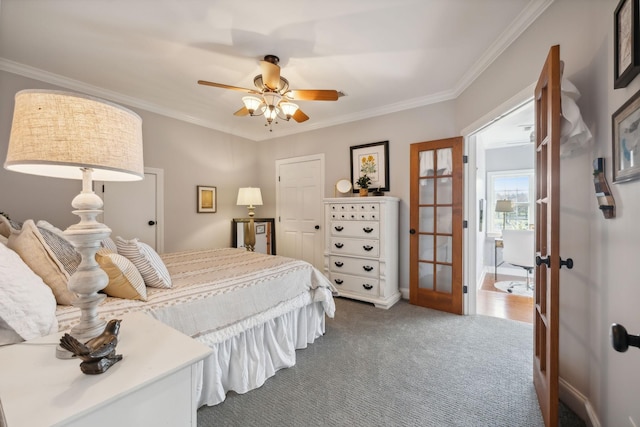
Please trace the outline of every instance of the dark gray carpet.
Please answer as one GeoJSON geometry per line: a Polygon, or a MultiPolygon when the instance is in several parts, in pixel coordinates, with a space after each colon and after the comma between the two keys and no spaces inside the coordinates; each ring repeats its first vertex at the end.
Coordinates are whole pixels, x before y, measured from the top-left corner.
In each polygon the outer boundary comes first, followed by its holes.
{"type": "MultiPolygon", "coordinates": [[[[203,407],[198,412],[198,426],[506,426],[543,426],[532,380],[532,328],[529,324],[484,316],[457,316],[417,307],[401,301],[388,310],[378,309],[368,304],[337,298],[336,318],[327,320],[326,334],[306,349],[297,351],[297,366],[280,371],[260,388],[243,395],[229,394],[225,402],[213,407],[203,407]]],[[[563,426],[579,425],[564,421],[563,426]]]]}

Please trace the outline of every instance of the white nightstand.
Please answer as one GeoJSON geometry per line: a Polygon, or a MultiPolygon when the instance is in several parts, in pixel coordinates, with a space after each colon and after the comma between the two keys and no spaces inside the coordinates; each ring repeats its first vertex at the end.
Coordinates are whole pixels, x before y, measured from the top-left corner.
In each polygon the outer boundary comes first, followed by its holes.
{"type": "Polygon", "coordinates": [[[60,360],[55,357],[55,346],[59,341],[60,333],[23,343],[0,348],[0,399],[8,427],[65,426],[197,426],[197,404],[195,395],[197,364],[212,351],[206,346],[144,314],[136,313],[123,316],[117,350],[124,358],[101,375],[84,375],[79,368],[80,359],[60,360]]]}

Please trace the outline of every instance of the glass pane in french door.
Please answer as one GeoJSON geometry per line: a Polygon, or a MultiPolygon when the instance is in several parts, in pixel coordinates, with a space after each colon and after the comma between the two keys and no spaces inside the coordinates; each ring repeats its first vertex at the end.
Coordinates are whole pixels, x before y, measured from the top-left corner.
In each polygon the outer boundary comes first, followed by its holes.
{"type": "Polygon", "coordinates": [[[419,288],[446,293],[451,293],[452,287],[452,201],[452,148],[443,148],[442,149],[421,151],[419,155],[420,162],[419,193],[419,256],[419,288]]]}

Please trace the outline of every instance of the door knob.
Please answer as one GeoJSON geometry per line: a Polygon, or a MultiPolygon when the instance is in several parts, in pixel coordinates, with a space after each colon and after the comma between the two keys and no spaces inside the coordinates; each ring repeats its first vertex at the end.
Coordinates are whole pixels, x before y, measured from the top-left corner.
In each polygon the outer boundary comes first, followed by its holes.
{"type": "Polygon", "coordinates": [[[567,258],[566,260],[562,260],[562,258],[560,258],[560,268],[561,268],[566,265],[567,269],[572,269],[573,267],[573,262],[572,258],[567,258]]]}
{"type": "Polygon", "coordinates": [[[629,346],[632,346],[640,348],[640,336],[630,335],[628,334],[626,329],[624,326],[614,323],[611,327],[611,334],[610,332],[612,346],[616,351],[621,352],[626,352],[629,346]]]}
{"type": "Polygon", "coordinates": [[[148,225],[151,226],[155,225],[156,223],[155,221],[151,220],[149,222],[148,220],[148,225]]]}
{"type": "Polygon", "coordinates": [[[544,258],[540,257],[541,256],[536,256],[536,264],[537,266],[541,266],[542,264],[546,264],[549,269],[550,267],[550,260],[548,256],[544,258]]]}
{"type": "Polygon", "coordinates": [[[412,230],[411,228],[409,232],[412,236],[413,235],[416,233],[416,230],[412,228],[412,230]]]}
{"type": "Polygon", "coordinates": [[[321,229],[320,228],[319,224],[318,226],[317,224],[314,228],[317,230],[321,229]]]}

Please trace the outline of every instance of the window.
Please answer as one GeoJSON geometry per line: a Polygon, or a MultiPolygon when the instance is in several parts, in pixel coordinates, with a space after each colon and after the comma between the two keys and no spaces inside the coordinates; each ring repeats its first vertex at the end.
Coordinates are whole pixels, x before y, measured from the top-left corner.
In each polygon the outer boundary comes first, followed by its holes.
{"type": "Polygon", "coordinates": [[[532,227],[534,222],[534,203],[535,199],[534,186],[534,172],[531,168],[527,170],[517,170],[494,172],[488,172],[488,189],[487,193],[488,199],[488,225],[487,229],[488,233],[499,235],[503,228],[510,229],[528,229],[532,227]],[[495,211],[497,200],[509,200],[514,211],[505,213],[495,211]]]}

